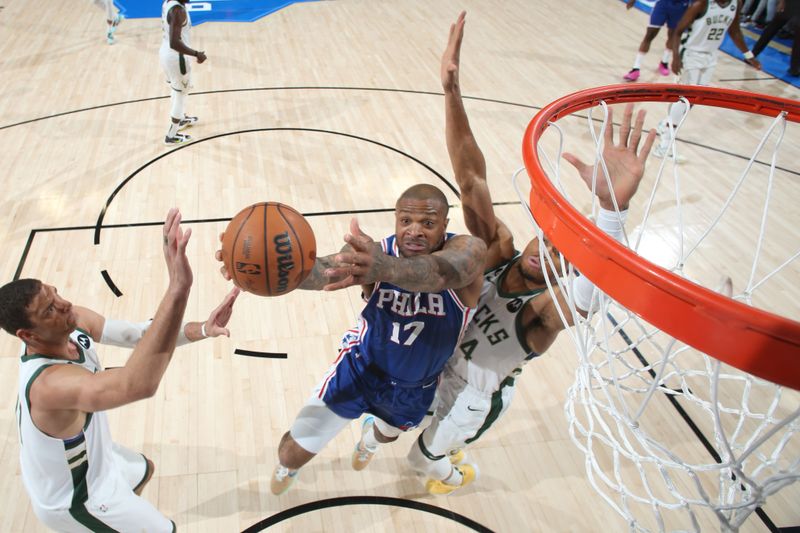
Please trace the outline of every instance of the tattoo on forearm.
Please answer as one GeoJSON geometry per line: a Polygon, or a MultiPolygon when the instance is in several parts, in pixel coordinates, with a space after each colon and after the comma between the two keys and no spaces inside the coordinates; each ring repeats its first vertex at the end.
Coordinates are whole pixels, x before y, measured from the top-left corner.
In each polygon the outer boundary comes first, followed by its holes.
{"type": "Polygon", "coordinates": [[[308,277],[298,286],[299,289],[308,290],[321,290],[326,285],[332,282],[330,278],[324,275],[325,270],[334,266],[334,260],[335,254],[322,257],[317,257],[312,270],[308,277]]]}

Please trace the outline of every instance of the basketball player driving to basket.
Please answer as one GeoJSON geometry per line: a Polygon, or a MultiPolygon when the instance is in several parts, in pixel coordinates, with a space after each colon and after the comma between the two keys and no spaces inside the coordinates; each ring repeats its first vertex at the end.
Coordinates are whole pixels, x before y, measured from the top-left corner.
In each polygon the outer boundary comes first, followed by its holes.
{"type": "MultiPolygon", "coordinates": [[[[422,184],[408,188],[396,202],[395,234],[376,242],[362,231],[354,218],[344,248],[338,253],[318,258],[311,273],[298,288],[309,290],[335,290],[360,284],[366,303],[355,326],[345,333],[336,359],[280,441],[277,464],[271,482],[271,491],[277,495],[287,491],[300,469],[353,420],[368,412],[362,427],[362,438],[352,455],[352,467],[359,471],[368,465],[380,443],[392,442],[404,431],[415,428],[424,417],[433,399],[440,372],[457,345],[474,312],[481,286],[486,247],[482,240],[472,236],[446,233],[449,205],[443,192],[432,185],[422,184]]],[[[220,261],[223,255],[218,250],[216,257],[220,261]]],[[[223,265],[222,274],[230,279],[223,265]]]]}
{"type": "MultiPolygon", "coordinates": [[[[539,238],[531,239],[521,253],[516,250],[511,231],[495,214],[487,179],[486,162],[471,129],[463,102],[459,81],[460,57],[466,14],[462,12],[450,29],[449,40],[441,61],[441,80],[445,95],[446,134],[448,151],[460,191],[464,218],[469,231],[487,244],[484,282],[475,316],[453,356],[447,361],[437,393],[437,403],[431,425],[425,429],[409,451],[408,457],[411,467],[427,476],[426,489],[430,494],[447,494],[475,479],[465,473],[475,471],[475,464],[465,463],[464,447],[482,436],[506,411],[514,394],[516,377],[525,363],[545,352],[565,327],[559,315],[558,305],[571,318],[564,296],[557,288],[552,292],[547,290],[545,267],[551,277],[560,275],[561,268],[557,259],[551,268],[540,261],[539,238]]],[[[613,112],[609,107],[608,126],[605,133],[603,157],[613,186],[612,191],[599,170],[595,193],[601,207],[596,225],[617,240],[622,240],[622,227],[628,206],[644,174],[645,163],[655,139],[655,130],[648,133],[640,150],[645,112],[640,110],[633,124],[633,106],[625,108],[618,139],[614,143],[613,112]],[[621,213],[617,217],[612,192],[621,213]]],[[[572,289],[579,309],[590,310],[594,285],[584,276],[577,276],[572,289]]],[[[592,191],[594,167],[586,164],[573,154],[565,153],[563,157],[577,169],[582,179],[592,191]]],[[[558,258],[550,243],[544,242],[551,256],[558,258]]]]}

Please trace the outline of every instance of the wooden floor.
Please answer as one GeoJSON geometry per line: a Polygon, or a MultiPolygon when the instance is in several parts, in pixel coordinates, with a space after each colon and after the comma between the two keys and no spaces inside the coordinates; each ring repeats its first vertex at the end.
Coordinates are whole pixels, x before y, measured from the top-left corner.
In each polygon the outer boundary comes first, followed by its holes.
{"type": "MultiPolygon", "coordinates": [[[[308,214],[322,255],[337,250],[354,211],[367,232],[378,238],[393,232],[392,208],[399,192],[422,181],[442,186],[454,204],[457,200],[445,146],[439,61],[449,26],[462,8],[468,11],[461,80],[472,124],[487,158],[492,191],[501,217],[509,221],[521,245],[532,236],[508,177],[521,165],[522,132],[539,107],[574,90],[617,82],[629,68],[648,18],[614,0],[505,0],[499,3],[482,0],[335,0],[296,4],[254,23],[208,23],[194,28],[193,43],[208,54],[208,62],[195,68],[195,86],[186,110],[202,120],[192,131],[201,141],[173,151],[161,143],[168,123],[168,91],[157,59],[161,27],[157,20],[125,20],[114,46],[104,44],[104,14],[90,3],[6,0],[0,14],[0,233],[5,251],[0,280],[35,276],[55,285],[65,297],[111,317],[145,319],[152,315],[165,286],[159,224],[169,207],[179,206],[193,231],[190,253],[196,278],[186,319],[203,319],[228,289],[212,258],[218,233],[239,209],[258,200],[282,201],[308,214]],[[104,271],[123,295],[116,297],[100,273],[104,271]]],[[[355,422],[305,468],[289,494],[274,498],[267,487],[279,439],[332,359],[341,333],[353,324],[362,304],[355,290],[331,293],[296,292],[277,300],[242,296],[231,323],[232,337],[179,348],[155,398],[109,413],[115,440],[149,455],[156,463],[156,475],[143,494],[187,532],[241,531],[281,511],[327,498],[381,496],[434,506],[463,515],[493,531],[621,531],[627,524],[596,495],[585,477],[583,456],[570,441],[562,407],[577,361],[566,336],[525,370],[509,414],[469,451],[482,470],[478,483],[449,497],[432,498],[404,463],[415,434],[383,448],[368,469],[358,474],[348,466],[359,425],[355,422]],[[287,360],[234,356],[235,349],[289,354],[287,360]]],[[[3,333],[0,346],[0,532],[44,531],[32,512],[20,477],[14,408],[17,386],[17,340],[3,333]]],[[[271,528],[278,531],[464,531],[464,524],[414,508],[362,504],[326,508],[291,518],[271,528]]],[[[717,124],[703,120],[686,127],[688,172],[696,172],[704,186],[688,200],[713,194],[715,180],[732,171],[712,158],[749,156],[756,142],[752,119],[740,114],[717,124]]],[[[719,85],[798,99],[798,89],[753,71],[737,60],[722,55],[715,74],[719,85]]],[[[777,207],[796,214],[800,188],[800,137],[795,130],[780,155],[788,190],[777,207]]],[[[799,492],[796,485],[764,508],[778,527],[800,526],[799,492]]],[[[641,81],[662,81],[655,70],[660,44],[648,56],[641,81]]],[[[786,289],[781,311],[798,320],[796,287],[786,289]]],[[[673,428],[683,447],[695,446],[695,439],[676,416],[673,428]]],[[[107,347],[102,353],[106,367],[124,363],[126,351],[107,347]]],[[[788,249],[798,247],[800,229],[791,221],[782,229],[788,249]]],[[[768,531],[762,521],[753,515],[742,531],[768,531]]],[[[450,229],[464,230],[459,210],[454,209],[450,229]]]]}

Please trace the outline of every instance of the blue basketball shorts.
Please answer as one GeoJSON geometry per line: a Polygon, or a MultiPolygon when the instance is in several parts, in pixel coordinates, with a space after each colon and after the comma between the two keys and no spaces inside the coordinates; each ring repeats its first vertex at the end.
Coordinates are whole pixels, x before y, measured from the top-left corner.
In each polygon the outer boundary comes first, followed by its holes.
{"type": "Polygon", "coordinates": [[[676,28],[679,22],[689,5],[689,0],[658,0],[653,7],[650,18],[649,27],[659,28],[665,24],[671,29],[676,28]]]}

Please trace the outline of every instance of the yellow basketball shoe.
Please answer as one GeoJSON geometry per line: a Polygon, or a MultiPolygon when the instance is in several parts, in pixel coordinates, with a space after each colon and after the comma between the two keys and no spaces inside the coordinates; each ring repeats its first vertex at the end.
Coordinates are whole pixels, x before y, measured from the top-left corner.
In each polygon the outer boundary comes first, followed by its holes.
{"type": "Polygon", "coordinates": [[[462,449],[458,449],[448,454],[448,458],[452,465],[458,465],[464,462],[466,458],[466,452],[462,449]]]}
{"type": "Polygon", "coordinates": [[[364,443],[364,435],[373,430],[374,422],[374,416],[369,416],[364,419],[361,432],[362,436],[356,446],[352,456],[352,466],[354,470],[359,471],[363,470],[367,466],[374,456],[378,448],[369,449],[364,443]]]}
{"type": "Polygon", "coordinates": [[[454,467],[462,474],[462,481],[460,485],[454,485],[448,484],[441,480],[432,479],[428,479],[426,483],[426,489],[429,494],[436,495],[446,495],[451,493],[458,489],[471,483],[477,479],[479,473],[476,466],[468,463],[466,463],[454,467]]]}
{"type": "Polygon", "coordinates": [[[280,495],[288,491],[296,478],[299,470],[292,471],[278,463],[273,472],[270,485],[271,491],[274,495],[280,495]]]}

